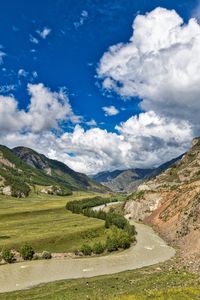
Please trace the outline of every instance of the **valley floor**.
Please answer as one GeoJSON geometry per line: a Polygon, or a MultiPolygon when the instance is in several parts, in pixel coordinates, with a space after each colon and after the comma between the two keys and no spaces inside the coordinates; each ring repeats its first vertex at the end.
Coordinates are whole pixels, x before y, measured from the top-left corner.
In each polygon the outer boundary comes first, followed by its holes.
{"type": "Polygon", "coordinates": [[[48,251],[53,252],[71,252],[76,248],[80,247],[83,243],[100,241],[104,238],[104,221],[92,218],[88,218],[82,215],[73,214],[65,209],[65,206],[68,201],[77,200],[87,197],[95,197],[93,193],[76,192],[71,196],[64,197],[45,195],[47,194],[33,194],[26,198],[19,198],[8,197],[0,195],[0,251],[4,246],[19,249],[23,243],[30,243],[36,252],[48,251]]]}

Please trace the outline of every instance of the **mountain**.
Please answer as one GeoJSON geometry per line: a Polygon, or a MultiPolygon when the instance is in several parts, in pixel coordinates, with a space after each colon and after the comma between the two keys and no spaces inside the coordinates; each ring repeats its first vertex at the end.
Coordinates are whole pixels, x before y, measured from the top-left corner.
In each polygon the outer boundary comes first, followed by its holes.
{"type": "Polygon", "coordinates": [[[108,189],[97,183],[85,175],[74,171],[63,163],[58,161],[49,159],[44,154],[40,154],[33,150],[25,147],[18,147],[11,150],[5,146],[0,145],[0,193],[11,195],[18,197],[24,197],[29,195],[31,189],[46,193],[62,195],[68,195],[74,190],[88,190],[104,192],[108,189]]]}
{"type": "Polygon", "coordinates": [[[177,246],[183,259],[195,270],[200,270],[200,137],[193,140],[191,148],[180,160],[156,177],[145,182],[139,186],[137,192],[130,195],[124,209],[126,214],[130,217],[138,221],[141,220],[154,226],[164,238],[168,240],[173,245],[177,246]]]}
{"type": "Polygon", "coordinates": [[[153,177],[159,174],[165,170],[177,161],[181,159],[183,155],[180,156],[172,160],[168,162],[167,162],[156,168],[148,169],[143,169],[135,168],[137,169],[120,170],[116,170],[111,172],[107,171],[108,172],[102,172],[92,176],[93,179],[98,182],[106,186],[112,190],[112,191],[117,192],[129,193],[137,189],[138,186],[145,180],[151,177],[153,177]]]}

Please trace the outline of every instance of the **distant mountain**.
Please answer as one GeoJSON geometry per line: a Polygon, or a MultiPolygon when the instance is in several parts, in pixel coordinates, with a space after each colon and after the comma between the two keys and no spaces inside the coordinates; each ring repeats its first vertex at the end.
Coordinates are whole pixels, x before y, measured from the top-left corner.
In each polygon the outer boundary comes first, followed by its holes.
{"type": "Polygon", "coordinates": [[[33,190],[51,194],[66,195],[70,194],[74,190],[88,190],[104,192],[104,191],[109,190],[85,175],[74,171],[63,163],[58,161],[49,159],[44,155],[40,154],[33,150],[25,147],[17,147],[12,150],[0,144],[0,193],[11,195],[18,197],[24,197],[29,195],[31,189],[33,190]]]}
{"type": "Polygon", "coordinates": [[[157,168],[147,169],[143,169],[135,168],[137,169],[117,170],[113,171],[101,172],[97,174],[92,176],[93,179],[98,182],[110,188],[112,191],[117,192],[131,192],[137,189],[137,188],[143,181],[149,179],[147,178],[153,177],[159,174],[175,163],[177,161],[181,159],[183,155],[180,156],[170,161],[163,164],[157,168]]]}
{"type": "Polygon", "coordinates": [[[158,230],[165,238],[178,247],[180,254],[187,263],[196,271],[200,271],[200,137],[193,140],[192,146],[188,152],[181,159],[157,176],[146,181],[138,187],[138,191],[129,196],[129,200],[126,204],[125,209],[125,214],[136,220],[142,220],[155,226],[158,230]]]}

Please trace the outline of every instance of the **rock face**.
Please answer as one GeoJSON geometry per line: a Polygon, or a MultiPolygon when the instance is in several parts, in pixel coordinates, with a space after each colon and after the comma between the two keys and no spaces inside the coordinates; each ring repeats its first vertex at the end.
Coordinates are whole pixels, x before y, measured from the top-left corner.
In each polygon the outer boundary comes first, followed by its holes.
{"type": "Polygon", "coordinates": [[[174,163],[182,158],[182,154],[181,156],[161,165],[159,167],[151,169],[140,169],[136,168],[136,169],[121,170],[117,170],[110,172],[102,172],[92,176],[93,179],[102,184],[110,188],[113,192],[129,193],[137,190],[138,186],[144,181],[159,174],[164,170],[165,170],[170,166],[174,164],[174,163]]]}
{"type": "Polygon", "coordinates": [[[137,193],[133,193],[129,198],[125,206],[125,213],[135,220],[142,220],[147,223],[156,226],[161,235],[174,244],[179,246],[182,256],[188,261],[195,262],[194,267],[200,270],[200,138],[196,138],[193,142],[190,150],[174,165],[156,177],[140,185],[137,193]]]}

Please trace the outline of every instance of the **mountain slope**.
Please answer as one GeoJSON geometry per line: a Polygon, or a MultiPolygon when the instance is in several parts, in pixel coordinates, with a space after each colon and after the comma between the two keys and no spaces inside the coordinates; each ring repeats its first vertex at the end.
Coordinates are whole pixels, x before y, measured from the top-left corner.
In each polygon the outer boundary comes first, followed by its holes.
{"type": "Polygon", "coordinates": [[[13,153],[17,156],[25,162],[25,163],[34,168],[42,171],[56,180],[60,181],[62,183],[67,183],[71,188],[76,189],[86,189],[90,187],[94,186],[98,187],[98,185],[88,177],[84,174],[83,174],[76,172],[63,163],[56,160],[49,159],[45,155],[37,153],[37,152],[29,148],[25,147],[17,147],[13,149],[13,153]]]}
{"type": "Polygon", "coordinates": [[[190,261],[195,270],[200,270],[200,138],[198,138],[193,140],[191,149],[174,165],[156,177],[140,185],[137,192],[129,196],[129,200],[125,206],[125,213],[136,220],[142,220],[150,224],[154,225],[165,238],[174,244],[179,246],[181,255],[186,261],[190,261]]]}
{"type": "Polygon", "coordinates": [[[39,190],[48,193],[63,195],[70,194],[72,190],[91,190],[104,191],[107,189],[96,183],[86,176],[86,175],[75,172],[64,164],[58,161],[51,160],[29,148],[19,147],[11,150],[5,146],[0,145],[0,193],[11,195],[18,197],[27,197],[31,189],[36,189],[40,186],[39,190]]]}
{"type": "Polygon", "coordinates": [[[133,191],[136,190],[139,185],[145,180],[151,177],[153,177],[159,174],[165,170],[174,163],[182,158],[182,155],[170,161],[163,164],[157,168],[147,169],[141,169],[137,168],[135,169],[121,170],[117,170],[110,172],[102,172],[95,175],[92,178],[98,182],[110,188],[112,191],[117,192],[123,192],[128,193],[133,191]]]}

